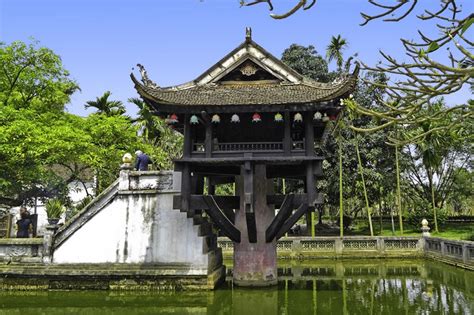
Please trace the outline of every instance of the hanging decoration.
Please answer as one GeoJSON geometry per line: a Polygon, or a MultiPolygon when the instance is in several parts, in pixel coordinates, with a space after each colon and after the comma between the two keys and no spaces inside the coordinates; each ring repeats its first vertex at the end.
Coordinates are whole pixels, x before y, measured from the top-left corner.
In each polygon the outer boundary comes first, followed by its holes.
{"type": "Polygon", "coordinates": [[[212,123],[220,123],[220,116],[216,114],[215,113],[212,117],[212,123]]]}
{"type": "Polygon", "coordinates": [[[332,121],[335,121],[337,119],[337,115],[332,115],[328,118],[332,121]]]}
{"type": "Polygon", "coordinates": [[[260,114],[256,113],[254,113],[252,117],[252,122],[257,123],[257,122],[261,122],[261,118],[260,114]]]}
{"type": "Polygon", "coordinates": [[[274,120],[276,122],[283,122],[283,118],[282,114],[278,113],[276,115],[275,113],[274,120]]]}
{"type": "Polygon", "coordinates": [[[303,120],[302,114],[300,113],[296,113],[294,116],[294,122],[297,123],[301,123],[303,120]]]}
{"type": "Polygon", "coordinates": [[[192,115],[190,118],[190,124],[195,125],[199,123],[198,117],[196,115],[192,115]]]}
{"type": "Polygon", "coordinates": [[[165,120],[166,123],[169,124],[175,124],[179,122],[178,117],[176,114],[172,114],[168,116],[165,120]]]}
{"type": "Polygon", "coordinates": [[[321,120],[322,116],[322,115],[318,110],[316,113],[315,111],[314,118],[312,119],[317,120],[321,120]]]}
{"type": "Polygon", "coordinates": [[[329,116],[328,118],[327,113],[324,113],[323,118],[322,116],[322,121],[325,122],[329,121],[329,116]]]}
{"type": "Polygon", "coordinates": [[[233,114],[231,118],[231,123],[240,123],[240,119],[238,115],[237,114],[233,114]]]}

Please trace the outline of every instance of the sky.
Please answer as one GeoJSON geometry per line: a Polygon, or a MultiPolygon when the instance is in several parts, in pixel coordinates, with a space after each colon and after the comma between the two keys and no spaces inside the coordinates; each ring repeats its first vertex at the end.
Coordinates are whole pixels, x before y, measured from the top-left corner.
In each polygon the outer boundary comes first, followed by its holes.
{"type": "MultiPolygon", "coordinates": [[[[96,98],[109,89],[112,93],[112,99],[127,102],[128,98],[138,96],[129,77],[133,67],[139,62],[145,66],[151,79],[161,86],[176,85],[193,80],[245,40],[245,27],[252,27],[254,41],[279,58],[284,50],[292,44],[313,45],[319,53],[323,55],[331,37],[340,34],[350,42],[345,57],[358,53],[358,57],[367,64],[374,65],[381,59],[379,49],[403,61],[404,52],[399,38],[417,39],[417,29],[426,27],[413,14],[400,23],[386,23],[376,20],[362,27],[360,12],[373,13],[379,12],[365,0],[319,0],[312,9],[299,12],[284,20],[275,20],[269,17],[268,7],[264,4],[240,8],[238,0],[0,0],[0,41],[8,43],[16,40],[29,41],[32,37],[61,56],[64,66],[82,89],[73,95],[67,110],[73,114],[86,115],[94,110],[84,110],[85,102],[96,98]]],[[[467,88],[447,98],[448,102],[457,103],[473,97],[467,88]]],[[[298,0],[274,0],[276,14],[291,7],[298,0]]],[[[474,0],[459,0],[466,12],[474,11],[474,0]]],[[[133,116],[136,112],[134,105],[127,104],[127,112],[133,116]]]]}

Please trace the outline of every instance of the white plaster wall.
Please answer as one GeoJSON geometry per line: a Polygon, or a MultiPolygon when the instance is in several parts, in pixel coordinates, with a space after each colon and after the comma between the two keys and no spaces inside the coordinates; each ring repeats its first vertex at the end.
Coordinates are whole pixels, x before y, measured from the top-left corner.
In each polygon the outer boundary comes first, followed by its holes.
{"type": "Polygon", "coordinates": [[[53,258],[53,263],[144,263],[189,264],[200,270],[207,270],[208,260],[208,255],[203,253],[203,237],[198,237],[198,226],[194,226],[192,219],[187,218],[186,213],[173,209],[173,195],[177,192],[171,190],[167,191],[149,193],[128,191],[117,195],[94,216],[77,230],[54,251],[53,258]]]}

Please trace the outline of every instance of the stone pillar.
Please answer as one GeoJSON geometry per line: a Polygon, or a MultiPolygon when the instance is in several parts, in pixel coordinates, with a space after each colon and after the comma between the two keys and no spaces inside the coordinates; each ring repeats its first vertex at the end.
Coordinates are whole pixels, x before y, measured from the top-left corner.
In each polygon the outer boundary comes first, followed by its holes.
{"type": "Polygon", "coordinates": [[[422,233],[422,237],[429,237],[430,235],[430,229],[428,225],[428,221],[425,219],[423,219],[422,222],[422,227],[421,229],[422,233]]]}
{"type": "Polygon", "coordinates": [[[129,179],[130,171],[133,170],[132,161],[132,155],[128,153],[127,153],[123,155],[122,161],[123,163],[120,168],[118,189],[121,190],[130,190],[130,181],[129,179]]]}
{"type": "MultiPolygon", "coordinates": [[[[273,206],[268,206],[266,202],[266,195],[272,191],[274,183],[266,178],[266,169],[265,165],[255,165],[254,184],[253,190],[254,198],[255,215],[257,230],[257,243],[249,243],[245,211],[244,198],[240,198],[240,209],[236,210],[235,221],[235,225],[241,232],[241,243],[234,243],[234,258],[233,283],[239,286],[268,286],[277,284],[277,263],[276,240],[266,244],[265,237],[265,232],[276,214],[273,206]]],[[[244,185],[240,177],[238,187],[239,195],[243,196],[244,185]]]]}
{"type": "Polygon", "coordinates": [[[52,246],[53,248],[54,235],[58,229],[58,225],[54,224],[56,225],[46,225],[45,230],[43,238],[43,263],[48,264],[52,263],[53,257],[53,251],[52,246]]]}

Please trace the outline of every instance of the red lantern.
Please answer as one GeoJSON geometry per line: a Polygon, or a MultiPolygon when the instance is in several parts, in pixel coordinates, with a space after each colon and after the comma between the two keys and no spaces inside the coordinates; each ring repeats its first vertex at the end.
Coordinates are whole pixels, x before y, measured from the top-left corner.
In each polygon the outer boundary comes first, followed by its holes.
{"type": "Polygon", "coordinates": [[[261,118],[260,114],[256,113],[254,113],[252,117],[252,122],[257,123],[257,122],[261,122],[261,118]]]}
{"type": "Polygon", "coordinates": [[[174,124],[179,122],[178,117],[176,114],[172,114],[167,118],[166,122],[170,124],[174,124]]]}

